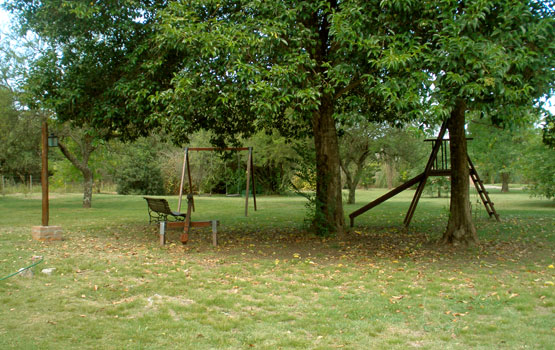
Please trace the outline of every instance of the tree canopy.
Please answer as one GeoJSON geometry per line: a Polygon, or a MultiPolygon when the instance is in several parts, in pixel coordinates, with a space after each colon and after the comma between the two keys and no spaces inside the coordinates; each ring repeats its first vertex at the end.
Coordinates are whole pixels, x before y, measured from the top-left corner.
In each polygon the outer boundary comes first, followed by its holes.
{"type": "Polygon", "coordinates": [[[23,36],[28,30],[39,36],[42,45],[38,50],[35,61],[31,62],[25,89],[33,96],[33,102],[55,113],[56,119],[62,122],[69,121],[78,126],[93,125],[96,133],[106,137],[116,136],[124,138],[131,138],[148,134],[150,126],[144,114],[134,109],[134,104],[119,90],[119,86],[130,74],[134,76],[138,72],[131,72],[132,55],[136,53],[151,33],[149,24],[157,10],[163,3],[147,0],[130,0],[123,3],[109,1],[93,2],[80,0],[76,1],[59,0],[33,1],[16,0],[5,2],[5,7],[15,14],[19,31],[23,36]]]}

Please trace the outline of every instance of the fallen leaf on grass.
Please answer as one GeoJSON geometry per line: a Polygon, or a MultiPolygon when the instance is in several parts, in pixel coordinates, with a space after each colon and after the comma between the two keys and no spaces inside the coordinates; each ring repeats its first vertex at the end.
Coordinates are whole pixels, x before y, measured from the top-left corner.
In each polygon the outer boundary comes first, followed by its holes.
{"type": "Polygon", "coordinates": [[[400,295],[398,296],[393,296],[388,300],[392,303],[396,303],[400,300],[401,300],[406,296],[404,295],[400,295]]]}

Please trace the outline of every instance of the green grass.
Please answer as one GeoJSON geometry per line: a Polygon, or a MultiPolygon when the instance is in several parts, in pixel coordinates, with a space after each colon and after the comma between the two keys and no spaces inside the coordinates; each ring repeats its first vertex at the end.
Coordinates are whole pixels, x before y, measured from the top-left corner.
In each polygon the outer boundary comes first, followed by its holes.
{"type": "MultiPolygon", "coordinates": [[[[249,217],[244,217],[244,198],[197,197],[194,220],[217,219],[221,221],[218,248],[212,247],[209,230],[194,230],[187,246],[178,242],[179,231],[170,231],[167,246],[159,246],[156,225],[148,225],[145,201],[139,196],[94,195],[92,209],[80,209],[81,195],[51,195],[51,224],[64,227],[66,241],[43,243],[30,240],[31,226],[40,223],[40,198],[36,195],[9,195],[0,197],[0,278],[31,264],[33,256],[44,256],[44,262],[36,266],[32,277],[15,276],[0,282],[0,349],[170,349],[174,348],[215,349],[420,349],[550,349],[554,334],[554,294],[555,202],[530,198],[520,190],[505,195],[492,190],[492,198],[503,222],[490,220],[480,206],[473,213],[481,241],[477,247],[443,247],[435,244],[447,222],[449,199],[422,198],[408,233],[400,228],[413,192],[406,192],[358,218],[350,236],[343,240],[318,238],[304,231],[304,199],[299,197],[258,197],[258,211],[254,212],[250,201],[249,217]],[[51,276],[40,273],[46,267],[57,268],[51,276]]],[[[346,206],[347,214],[386,191],[358,191],[358,205],[346,206]]],[[[178,205],[174,196],[169,201],[174,210],[178,205]]]]}

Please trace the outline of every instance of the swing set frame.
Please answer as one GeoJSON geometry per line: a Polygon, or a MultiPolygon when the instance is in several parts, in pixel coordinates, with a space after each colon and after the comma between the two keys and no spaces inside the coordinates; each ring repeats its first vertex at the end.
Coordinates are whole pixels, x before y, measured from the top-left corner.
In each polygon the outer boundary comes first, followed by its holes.
{"type": "MultiPolygon", "coordinates": [[[[246,173],[247,177],[246,181],[245,204],[245,216],[248,216],[248,203],[250,187],[250,181],[252,181],[252,189],[254,208],[255,212],[257,209],[256,200],[254,171],[253,158],[253,147],[234,147],[223,148],[205,147],[186,147],[184,150],[184,157],[179,194],[178,209],[176,210],[180,213],[182,201],[185,176],[186,173],[189,185],[188,188],[189,192],[186,194],[191,196],[193,191],[192,187],[192,183],[189,160],[189,151],[242,151],[249,151],[248,156],[246,173]]],[[[192,210],[195,211],[194,201],[191,197],[192,203],[192,210]]]]}

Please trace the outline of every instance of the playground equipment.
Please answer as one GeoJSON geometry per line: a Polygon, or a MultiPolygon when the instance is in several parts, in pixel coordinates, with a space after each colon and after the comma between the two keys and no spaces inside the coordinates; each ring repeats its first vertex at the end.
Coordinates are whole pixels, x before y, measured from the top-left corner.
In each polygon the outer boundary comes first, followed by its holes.
{"type": "MultiPolygon", "coordinates": [[[[424,141],[432,142],[432,151],[425,168],[424,172],[411,179],[378,198],[355,211],[349,215],[350,221],[350,226],[353,227],[355,218],[360,215],[391,198],[414,185],[418,184],[415,194],[405,217],[404,222],[405,227],[409,226],[429,176],[450,176],[451,172],[448,153],[450,140],[443,138],[446,131],[446,125],[444,122],[436,139],[429,139],[424,141]]],[[[487,212],[490,217],[494,216],[497,221],[500,221],[499,216],[494,208],[494,204],[491,200],[470,158],[467,153],[469,173],[474,185],[487,212]]]]}
{"type": "MultiPolygon", "coordinates": [[[[248,156],[246,174],[247,178],[246,180],[245,203],[245,216],[248,216],[248,203],[250,186],[250,182],[252,179],[252,191],[254,207],[255,212],[257,210],[256,201],[255,184],[253,160],[253,147],[230,148],[195,147],[191,148],[188,147],[184,149],[184,158],[180,185],[178,207],[177,211],[179,212],[181,208],[182,199],[185,174],[187,174],[189,192],[187,193],[192,195],[193,191],[189,161],[189,151],[249,151],[248,156]]],[[[192,210],[195,211],[194,200],[192,200],[192,210]]]]}

